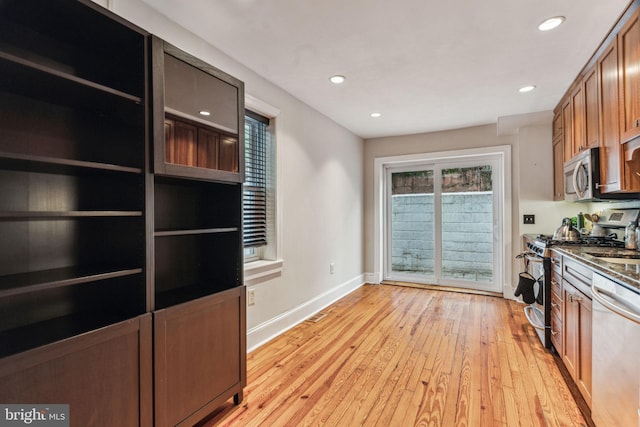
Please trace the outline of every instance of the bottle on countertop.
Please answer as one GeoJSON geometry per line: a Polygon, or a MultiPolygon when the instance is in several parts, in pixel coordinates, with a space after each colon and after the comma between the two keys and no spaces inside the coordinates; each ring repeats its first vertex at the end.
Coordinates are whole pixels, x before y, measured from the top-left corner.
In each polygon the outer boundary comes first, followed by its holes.
{"type": "Polygon", "coordinates": [[[636,249],[640,251],[640,245],[638,245],[638,242],[640,242],[640,226],[637,226],[636,229],[635,233],[636,237],[636,249]]]}
{"type": "Polygon", "coordinates": [[[631,221],[625,228],[625,236],[624,241],[626,249],[638,249],[637,230],[638,229],[636,221],[631,221]]]}

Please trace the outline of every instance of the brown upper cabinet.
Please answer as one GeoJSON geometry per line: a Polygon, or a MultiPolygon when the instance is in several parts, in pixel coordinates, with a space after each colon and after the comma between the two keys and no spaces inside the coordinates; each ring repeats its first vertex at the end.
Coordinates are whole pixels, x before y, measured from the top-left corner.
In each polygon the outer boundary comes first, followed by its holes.
{"type": "Polygon", "coordinates": [[[597,64],[600,85],[599,100],[600,140],[601,141],[600,184],[602,193],[623,190],[623,175],[624,167],[622,155],[622,148],[620,143],[619,122],[618,68],[618,58],[617,43],[615,38],[605,50],[599,58],[597,64]]]}
{"type": "MultiPolygon", "coordinates": [[[[563,134],[564,156],[564,160],[565,162],[569,160],[573,157],[574,153],[573,148],[573,119],[572,110],[571,99],[567,99],[562,106],[563,134]]],[[[560,166],[562,169],[563,165],[560,166]]]]}
{"type": "MultiPolygon", "coordinates": [[[[634,0],[615,25],[556,108],[553,126],[553,144],[554,176],[560,176],[562,169],[558,143],[561,134],[565,162],[586,149],[600,147],[600,180],[594,184],[600,193],[616,197],[631,197],[620,193],[631,193],[640,192],[640,157],[637,153],[640,146],[640,75],[636,72],[640,61],[640,0],[634,0]]],[[[559,177],[554,182],[554,200],[561,200],[559,193],[559,177]]]]}
{"type": "Polygon", "coordinates": [[[154,162],[153,169],[156,174],[217,181],[242,182],[244,177],[244,162],[241,155],[244,145],[244,88],[242,82],[160,39],[152,37],[154,113],[154,162]]]}
{"type": "Polygon", "coordinates": [[[574,87],[568,100],[564,105],[563,110],[565,137],[565,162],[577,154],[587,149],[599,146],[598,100],[597,79],[597,70],[595,66],[587,71],[579,82],[574,87]]]}
{"type": "Polygon", "coordinates": [[[640,136],[640,76],[638,73],[638,69],[640,62],[640,10],[636,10],[620,31],[618,34],[618,46],[620,82],[619,86],[620,106],[620,128],[621,142],[624,143],[640,136]]]}
{"type": "Polygon", "coordinates": [[[553,121],[553,133],[552,137],[553,143],[553,153],[554,175],[554,191],[553,200],[564,200],[564,175],[563,171],[564,157],[564,145],[563,140],[562,117],[561,111],[556,111],[553,121]]]}

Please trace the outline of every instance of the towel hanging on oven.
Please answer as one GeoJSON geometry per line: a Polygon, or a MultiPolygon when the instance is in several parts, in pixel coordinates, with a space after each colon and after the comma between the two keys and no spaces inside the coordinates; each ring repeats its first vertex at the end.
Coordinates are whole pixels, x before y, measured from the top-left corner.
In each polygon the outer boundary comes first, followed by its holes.
{"type": "MultiPolygon", "coordinates": [[[[523,301],[528,304],[534,303],[537,299],[534,290],[534,285],[537,280],[529,273],[525,271],[519,274],[519,280],[518,285],[514,294],[516,297],[522,295],[523,301]]],[[[539,295],[541,294],[539,286],[539,295]]]]}
{"type": "Polygon", "coordinates": [[[543,287],[544,275],[537,278],[533,277],[529,272],[529,255],[536,255],[529,252],[525,252],[516,256],[516,258],[523,258],[525,270],[519,274],[519,280],[518,285],[514,294],[516,297],[522,295],[523,301],[528,304],[539,303],[537,304],[544,305],[544,291],[543,287]],[[539,284],[537,292],[535,292],[534,287],[536,282],[539,284]]]}

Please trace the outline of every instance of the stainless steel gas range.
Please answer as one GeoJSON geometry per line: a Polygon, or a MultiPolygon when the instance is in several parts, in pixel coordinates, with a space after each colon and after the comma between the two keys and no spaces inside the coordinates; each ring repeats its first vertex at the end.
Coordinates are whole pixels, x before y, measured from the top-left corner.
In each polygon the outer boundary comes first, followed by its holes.
{"type": "Polygon", "coordinates": [[[564,245],[620,248],[624,247],[624,243],[610,236],[602,237],[585,236],[575,241],[554,240],[552,235],[526,235],[525,239],[526,251],[518,256],[524,260],[525,269],[535,280],[533,292],[535,297],[534,301],[525,306],[525,314],[529,322],[535,329],[545,348],[549,349],[552,347],[551,340],[551,273],[552,267],[551,248],[564,245]]]}

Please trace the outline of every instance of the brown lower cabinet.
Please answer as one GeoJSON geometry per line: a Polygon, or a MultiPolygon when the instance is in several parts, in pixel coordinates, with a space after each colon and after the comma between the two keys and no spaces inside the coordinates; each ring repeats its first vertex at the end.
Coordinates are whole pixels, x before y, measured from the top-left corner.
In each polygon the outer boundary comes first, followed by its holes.
{"type": "Polygon", "coordinates": [[[574,380],[580,392],[587,404],[591,407],[592,391],[592,303],[589,290],[592,273],[588,268],[564,256],[563,265],[562,296],[563,302],[563,343],[561,353],[562,359],[567,369],[574,380]]]}
{"type": "Polygon", "coordinates": [[[154,362],[155,384],[155,423],[156,427],[171,426],[191,426],[204,418],[233,395],[236,404],[241,401],[246,379],[245,296],[245,286],[241,286],[154,312],[154,362]]]}
{"type": "Polygon", "coordinates": [[[551,261],[552,266],[551,279],[551,341],[559,355],[563,353],[563,339],[564,335],[563,326],[563,307],[564,309],[562,286],[562,256],[553,251],[552,250],[551,261]]]}
{"type": "Polygon", "coordinates": [[[150,313],[141,316],[5,358],[0,359],[0,401],[4,404],[69,404],[71,427],[93,426],[149,426],[153,425],[152,380],[152,317],[150,313]]]}

